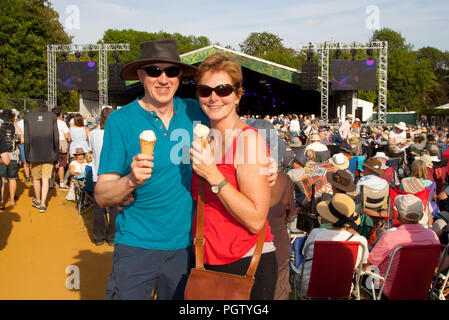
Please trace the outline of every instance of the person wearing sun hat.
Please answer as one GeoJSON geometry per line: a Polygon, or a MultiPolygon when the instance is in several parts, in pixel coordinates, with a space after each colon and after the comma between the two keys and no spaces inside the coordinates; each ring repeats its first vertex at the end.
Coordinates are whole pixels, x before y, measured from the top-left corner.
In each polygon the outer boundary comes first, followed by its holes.
{"type": "Polygon", "coordinates": [[[327,151],[328,149],[326,145],[322,143],[321,142],[321,138],[319,134],[317,133],[313,133],[310,138],[308,142],[309,144],[305,147],[304,152],[305,152],[308,150],[312,150],[316,152],[320,152],[327,151]]]}
{"type": "Polygon", "coordinates": [[[360,178],[356,185],[356,193],[359,194],[361,190],[361,186],[365,186],[372,189],[380,191],[384,189],[388,185],[388,181],[378,176],[385,175],[381,167],[381,162],[373,158],[369,158],[362,164],[363,170],[363,177],[360,178]]]}
{"type": "Polygon", "coordinates": [[[311,272],[314,244],[317,241],[359,241],[365,250],[359,249],[357,259],[357,265],[367,262],[368,252],[368,244],[366,238],[357,233],[357,229],[361,221],[360,217],[355,211],[355,203],[348,195],[341,193],[336,193],[330,201],[322,201],[317,204],[317,213],[324,219],[332,224],[331,228],[316,228],[311,231],[304,244],[303,250],[304,272],[303,270],[300,292],[302,296],[306,295],[311,272]],[[304,251],[307,246],[307,252],[304,251]]]}
{"type": "Polygon", "coordinates": [[[397,153],[405,150],[408,146],[408,144],[406,134],[407,127],[405,123],[403,122],[398,122],[400,123],[394,125],[394,130],[390,130],[388,137],[389,147],[392,152],[397,153]]]}

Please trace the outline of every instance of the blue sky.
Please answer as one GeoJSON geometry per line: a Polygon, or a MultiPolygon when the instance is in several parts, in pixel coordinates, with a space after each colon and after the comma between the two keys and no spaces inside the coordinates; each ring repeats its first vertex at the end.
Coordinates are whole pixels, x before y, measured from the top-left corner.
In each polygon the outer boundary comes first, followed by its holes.
{"type": "Polygon", "coordinates": [[[69,34],[74,36],[73,42],[79,44],[96,43],[107,29],[131,29],[152,32],[165,31],[171,33],[178,32],[184,35],[205,36],[213,43],[219,42],[223,46],[228,44],[239,50],[239,44],[252,32],[271,32],[282,38],[285,46],[297,49],[300,42],[333,40],[338,41],[368,41],[378,20],[380,28],[387,27],[399,32],[417,49],[427,46],[432,46],[444,51],[449,49],[449,1],[445,0],[358,0],[283,0],[279,1],[249,0],[206,1],[202,0],[179,1],[127,0],[51,0],[53,8],[59,13],[61,22],[69,34]],[[76,19],[76,12],[79,12],[79,20],[76,19]]]}

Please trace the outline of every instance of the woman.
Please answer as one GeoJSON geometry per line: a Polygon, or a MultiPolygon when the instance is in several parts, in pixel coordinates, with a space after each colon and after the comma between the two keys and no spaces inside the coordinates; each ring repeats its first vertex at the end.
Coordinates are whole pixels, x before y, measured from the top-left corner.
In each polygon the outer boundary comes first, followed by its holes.
{"type": "MultiPolygon", "coordinates": [[[[428,167],[432,168],[432,164],[429,160],[427,165],[424,160],[419,159],[417,157],[412,166],[412,172],[410,177],[406,177],[401,180],[400,190],[412,193],[415,193],[423,190],[429,186],[433,183],[429,178],[428,167]]],[[[422,156],[426,159],[428,157],[422,156]]]]}
{"type": "MultiPolygon", "coordinates": [[[[331,223],[332,227],[328,229],[324,228],[316,228],[311,231],[304,244],[303,250],[304,264],[305,262],[302,278],[300,292],[301,297],[306,296],[311,273],[314,245],[315,241],[359,241],[364,249],[364,255],[362,256],[363,248],[359,248],[357,259],[357,265],[367,262],[368,252],[368,247],[366,238],[357,233],[358,226],[360,225],[361,220],[359,216],[355,211],[355,202],[347,195],[342,193],[338,193],[333,196],[331,200],[318,203],[317,208],[318,214],[327,221],[331,223]],[[304,252],[305,248],[308,250],[304,252]]],[[[329,272],[332,272],[332,267],[330,266],[329,272]]]]}
{"type": "Polygon", "coordinates": [[[88,138],[89,132],[88,128],[84,124],[84,120],[82,115],[78,113],[74,118],[74,125],[69,128],[71,142],[70,147],[70,157],[73,157],[76,149],[79,147],[83,148],[85,152],[89,151],[89,143],[88,138]]]}
{"type": "MultiPolygon", "coordinates": [[[[204,234],[205,241],[204,250],[204,260],[206,269],[228,273],[244,275],[248,267],[261,229],[266,225],[265,241],[259,265],[255,276],[255,280],[250,299],[273,299],[277,275],[277,267],[273,237],[266,219],[270,205],[270,187],[263,170],[267,168],[268,163],[264,164],[262,157],[253,158],[257,148],[265,156],[268,151],[264,138],[254,129],[238,118],[237,108],[243,93],[242,83],[243,79],[240,65],[223,54],[218,53],[208,57],[201,63],[195,78],[198,88],[199,102],[204,113],[209,117],[213,142],[203,150],[197,142],[192,143],[191,155],[194,173],[191,192],[195,202],[197,201],[199,176],[205,179],[204,234]]],[[[193,224],[193,235],[196,231],[196,215],[193,224]]]]}

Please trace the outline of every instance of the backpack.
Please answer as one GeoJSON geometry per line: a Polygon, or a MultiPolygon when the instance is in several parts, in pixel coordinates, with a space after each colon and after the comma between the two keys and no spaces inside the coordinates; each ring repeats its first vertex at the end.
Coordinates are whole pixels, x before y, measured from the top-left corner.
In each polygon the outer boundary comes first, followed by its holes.
{"type": "Polygon", "coordinates": [[[3,123],[0,128],[0,132],[4,135],[6,143],[8,147],[8,152],[12,152],[16,150],[16,140],[15,135],[16,131],[15,127],[13,123],[3,123]]]}

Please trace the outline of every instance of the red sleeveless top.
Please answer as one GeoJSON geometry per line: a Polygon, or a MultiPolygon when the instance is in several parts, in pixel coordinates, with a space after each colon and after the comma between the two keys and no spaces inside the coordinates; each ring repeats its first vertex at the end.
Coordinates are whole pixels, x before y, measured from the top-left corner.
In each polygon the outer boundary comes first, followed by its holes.
{"type": "MultiPolygon", "coordinates": [[[[209,182],[205,181],[204,185],[205,191],[204,216],[204,236],[205,240],[204,249],[204,263],[212,265],[221,265],[231,263],[240,259],[251,249],[255,246],[258,239],[259,233],[253,234],[233,217],[228,212],[221,202],[216,194],[212,193],[209,182]]],[[[234,164],[234,156],[238,138],[242,132],[251,129],[257,132],[253,127],[247,126],[241,130],[238,136],[234,139],[232,147],[228,151],[223,157],[221,164],[217,164],[218,169],[233,187],[239,190],[236,171],[234,164]]],[[[191,191],[194,202],[197,203],[198,197],[198,186],[199,176],[194,173],[192,179],[191,191]]],[[[270,242],[274,239],[267,219],[267,225],[265,237],[265,242],[270,242]]],[[[197,215],[195,211],[193,222],[193,238],[196,234],[196,223],[197,215]]]]}

